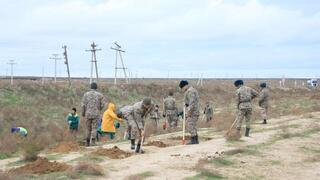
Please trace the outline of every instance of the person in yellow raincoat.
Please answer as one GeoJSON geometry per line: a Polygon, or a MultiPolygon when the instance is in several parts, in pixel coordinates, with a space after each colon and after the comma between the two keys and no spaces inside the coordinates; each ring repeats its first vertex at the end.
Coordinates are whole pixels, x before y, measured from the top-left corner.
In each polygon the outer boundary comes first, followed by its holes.
{"type": "Polygon", "coordinates": [[[111,103],[108,104],[108,109],[104,112],[102,120],[101,128],[101,132],[99,132],[103,135],[109,135],[110,139],[113,139],[116,132],[116,129],[120,127],[120,125],[118,121],[122,121],[123,120],[119,117],[117,115],[115,111],[116,111],[116,107],[115,104],[111,103]]]}

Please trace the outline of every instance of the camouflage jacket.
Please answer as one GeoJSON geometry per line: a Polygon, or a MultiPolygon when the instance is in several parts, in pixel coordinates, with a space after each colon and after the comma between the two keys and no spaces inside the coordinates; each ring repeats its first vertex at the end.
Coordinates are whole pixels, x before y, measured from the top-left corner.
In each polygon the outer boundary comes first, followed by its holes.
{"type": "Polygon", "coordinates": [[[184,96],[184,100],[186,108],[186,111],[188,114],[189,112],[191,116],[199,116],[200,114],[199,109],[199,96],[198,91],[194,88],[193,87],[189,87],[185,93],[184,96]]]}
{"type": "Polygon", "coordinates": [[[132,117],[133,113],[133,106],[127,105],[125,106],[124,106],[118,110],[122,111],[121,112],[124,118],[124,119],[128,121],[131,115],[132,117]]]}
{"type": "Polygon", "coordinates": [[[143,105],[142,101],[138,102],[133,105],[133,117],[135,121],[137,124],[139,130],[142,130],[144,127],[144,123],[145,125],[144,119],[148,112],[149,114],[150,110],[151,109],[147,109],[143,107],[143,105]]]}
{"type": "Polygon", "coordinates": [[[267,88],[263,88],[260,93],[259,95],[259,99],[258,103],[259,101],[259,106],[265,108],[267,108],[269,104],[269,90],[267,88]]]}
{"type": "Polygon", "coordinates": [[[149,118],[154,119],[160,119],[161,115],[160,114],[159,109],[153,109],[150,111],[150,115],[151,117],[149,118]]]}
{"type": "Polygon", "coordinates": [[[95,90],[91,90],[87,92],[83,96],[81,105],[82,109],[82,116],[86,117],[88,119],[93,119],[100,118],[100,111],[103,109],[104,105],[104,99],[103,95],[95,90]]]}
{"type": "Polygon", "coordinates": [[[208,116],[212,116],[213,114],[213,109],[211,105],[206,105],[204,110],[204,114],[208,116]]]}
{"type": "Polygon", "coordinates": [[[257,91],[249,87],[245,86],[241,86],[240,88],[236,90],[236,94],[237,108],[240,109],[252,109],[252,105],[251,103],[252,99],[253,99],[259,95],[257,91]]]}
{"type": "Polygon", "coordinates": [[[169,96],[165,99],[164,100],[164,115],[177,115],[177,111],[178,112],[175,100],[175,98],[171,96],[169,96]]]}

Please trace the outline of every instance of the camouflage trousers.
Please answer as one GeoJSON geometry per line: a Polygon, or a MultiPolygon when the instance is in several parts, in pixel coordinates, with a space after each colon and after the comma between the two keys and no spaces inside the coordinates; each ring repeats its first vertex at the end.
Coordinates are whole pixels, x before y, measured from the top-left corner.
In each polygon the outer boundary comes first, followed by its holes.
{"type": "Polygon", "coordinates": [[[129,137],[130,140],[130,136],[132,125],[128,122],[131,121],[132,121],[133,117],[131,116],[125,116],[124,118],[126,122],[126,131],[125,129],[126,133],[126,136],[129,137]]]}
{"type": "Polygon", "coordinates": [[[100,118],[95,118],[93,119],[88,119],[86,120],[87,134],[86,138],[89,139],[95,139],[97,137],[97,133],[98,123],[97,123],[99,119],[100,118]],[[92,130],[94,131],[94,135],[91,134],[93,134],[92,131],[92,130]]]}
{"type": "Polygon", "coordinates": [[[236,125],[237,129],[241,129],[241,127],[243,119],[245,119],[246,124],[246,128],[250,128],[251,121],[252,109],[239,109],[237,115],[236,120],[237,124],[236,125]]]}
{"type": "Polygon", "coordinates": [[[187,125],[188,129],[187,129],[189,133],[190,133],[192,137],[197,136],[197,123],[199,116],[190,116],[192,117],[187,117],[186,120],[187,125]]]}
{"type": "Polygon", "coordinates": [[[170,128],[176,128],[178,124],[178,119],[177,115],[167,115],[168,123],[170,128]]]}
{"type": "Polygon", "coordinates": [[[130,136],[131,140],[138,139],[140,139],[141,138],[140,133],[140,131],[137,125],[137,124],[134,119],[128,121],[130,128],[131,126],[130,131],[130,136]]]}
{"type": "Polygon", "coordinates": [[[208,122],[212,120],[213,119],[212,115],[206,115],[206,122],[208,122]]]}
{"type": "Polygon", "coordinates": [[[261,107],[260,112],[260,113],[262,120],[267,120],[267,118],[268,108],[266,107],[261,107]]]}
{"type": "Polygon", "coordinates": [[[157,128],[159,128],[159,120],[161,119],[157,118],[151,118],[152,122],[153,125],[157,128]]]}

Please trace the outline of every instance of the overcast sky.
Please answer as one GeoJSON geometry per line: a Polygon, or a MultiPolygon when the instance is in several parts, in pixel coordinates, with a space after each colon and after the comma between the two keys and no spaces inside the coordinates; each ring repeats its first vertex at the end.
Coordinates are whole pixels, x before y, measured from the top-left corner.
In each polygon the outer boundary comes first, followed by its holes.
{"type": "MultiPolygon", "coordinates": [[[[46,76],[53,76],[54,70],[54,61],[49,58],[52,53],[62,53],[61,45],[67,45],[72,76],[88,77],[90,73],[90,62],[91,54],[84,51],[89,48],[93,40],[102,51],[97,52],[99,71],[103,77],[114,77],[115,54],[110,48],[116,40],[127,52],[123,55],[125,64],[134,76],[143,77],[195,77],[202,73],[204,77],[280,77],[284,75],[288,77],[305,77],[320,76],[320,0],[314,0],[0,0],[0,76],[10,72],[7,63],[10,58],[16,60],[15,75],[41,75],[43,66],[46,76]]],[[[58,61],[58,76],[66,76],[66,68],[62,61],[58,61]]]]}

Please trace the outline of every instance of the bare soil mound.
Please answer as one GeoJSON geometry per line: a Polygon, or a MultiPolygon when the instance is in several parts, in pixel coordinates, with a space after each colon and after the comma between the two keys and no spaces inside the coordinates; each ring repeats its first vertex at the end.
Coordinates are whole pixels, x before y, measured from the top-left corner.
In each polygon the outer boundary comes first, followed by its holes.
{"type": "Polygon", "coordinates": [[[79,151],[80,149],[80,148],[79,144],[75,142],[70,141],[68,142],[62,142],[49,150],[50,152],[59,153],[66,153],[70,152],[79,151]]]}
{"type": "Polygon", "coordinates": [[[161,141],[150,141],[152,142],[148,142],[148,143],[144,145],[147,146],[154,146],[162,148],[164,148],[170,146],[166,144],[161,141]]]}
{"type": "Polygon", "coordinates": [[[18,174],[24,173],[29,174],[44,174],[48,173],[65,171],[69,169],[70,167],[70,166],[64,163],[59,163],[55,161],[54,162],[50,162],[49,160],[45,158],[39,157],[37,160],[31,163],[25,165],[21,167],[16,168],[9,170],[9,173],[18,174]]]}
{"type": "Polygon", "coordinates": [[[97,151],[92,152],[92,154],[102,156],[106,156],[112,159],[121,159],[129,157],[133,154],[132,153],[126,152],[120,149],[116,146],[112,147],[114,148],[105,149],[107,148],[102,148],[95,150],[97,151]]]}

